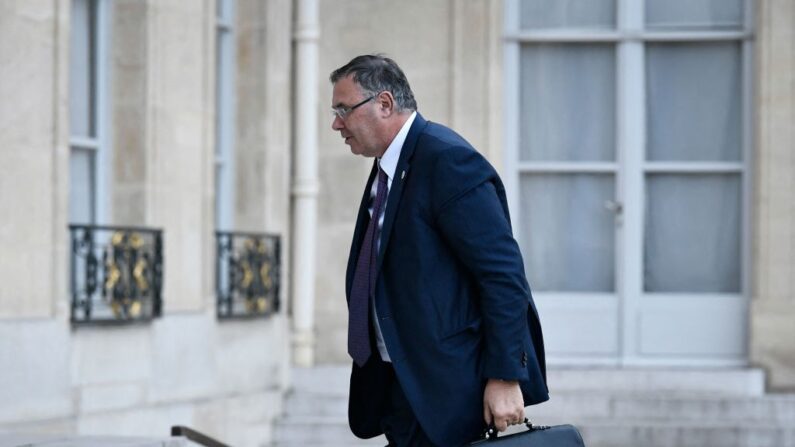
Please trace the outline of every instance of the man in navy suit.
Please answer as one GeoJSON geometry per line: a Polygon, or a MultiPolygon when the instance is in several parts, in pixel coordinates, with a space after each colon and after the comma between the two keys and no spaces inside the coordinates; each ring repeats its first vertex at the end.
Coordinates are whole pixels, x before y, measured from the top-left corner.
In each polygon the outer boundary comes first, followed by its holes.
{"type": "Polygon", "coordinates": [[[358,56],[332,73],[334,118],[332,128],[340,133],[353,154],[376,158],[359,207],[347,271],[346,290],[349,312],[348,350],[353,359],[349,404],[349,424],[354,434],[365,439],[384,433],[392,446],[460,446],[476,439],[489,423],[501,431],[524,420],[524,407],[548,400],[541,326],[525,276],[521,253],[513,238],[504,187],[493,167],[456,132],[421,117],[405,74],[393,60],[379,55],[358,56]]]}

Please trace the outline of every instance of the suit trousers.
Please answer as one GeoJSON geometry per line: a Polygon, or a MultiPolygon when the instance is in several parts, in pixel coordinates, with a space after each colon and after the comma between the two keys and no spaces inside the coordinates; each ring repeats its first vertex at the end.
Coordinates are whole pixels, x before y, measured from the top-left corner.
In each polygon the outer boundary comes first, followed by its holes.
{"type": "Polygon", "coordinates": [[[389,443],[387,447],[432,447],[436,446],[427,437],[417,419],[397,379],[391,363],[378,359],[385,378],[386,392],[384,406],[380,424],[389,443]]]}

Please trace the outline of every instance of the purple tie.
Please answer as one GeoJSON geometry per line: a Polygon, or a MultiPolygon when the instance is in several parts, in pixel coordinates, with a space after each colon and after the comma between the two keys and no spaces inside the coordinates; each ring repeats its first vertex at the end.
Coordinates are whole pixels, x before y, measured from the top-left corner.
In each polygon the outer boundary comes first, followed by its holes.
{"type": "Polygon", "coordinates": [[[377,238],[377,227],[381,211],[385,202],[387,190],[387,175],[379,166],[377,191],[370,221],[367,227],[360,250],[353,279],[349,308],[348,352],[359,367],[365,364],[371,353],[368,314],[370,298],[374,293],[376,280],[377,238]]]}

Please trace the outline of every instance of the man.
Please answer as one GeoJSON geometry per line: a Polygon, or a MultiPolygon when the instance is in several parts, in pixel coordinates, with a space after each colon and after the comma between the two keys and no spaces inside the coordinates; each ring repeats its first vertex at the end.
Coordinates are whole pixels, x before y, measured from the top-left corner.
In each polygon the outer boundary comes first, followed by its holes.
{"type": "Polygon", "coordinates": [[[376,158],[361,201],[347,269],[346,288],[349,311],[348,350],[354,360],[350,383],[349,424],[354,434],[365,439],[384,433],[392,446],[460,446],[478,438],[485,426],[492,424],[501,431],[524,420],[524,406],[547,401],[544,352],[540,324],[524,274],[522,258],[512,234],[503,185],[493,167],[461,137],[448,128],[425,120],[416,110],[416,102],[405,75],[393,60],[379,55],[360,55],[332,73],[334,124],[353,154],[376,158]]]}

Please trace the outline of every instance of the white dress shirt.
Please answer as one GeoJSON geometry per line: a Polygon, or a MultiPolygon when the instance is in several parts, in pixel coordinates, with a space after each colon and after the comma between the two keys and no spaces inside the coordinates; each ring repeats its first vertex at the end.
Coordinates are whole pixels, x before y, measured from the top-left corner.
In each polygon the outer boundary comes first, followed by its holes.
{"type": "MultiPolygon", "coordinates": [[[[391,189],[392,184],[402,148],[410,128],[416,116],[416,112],[413,112],[401,128],[383,155],[378,161],[378,166],[387,174],[387,200],[378,217],[378,224],[376,230],[376,249],[380,251],[381,241],[381,233],[386,209],[388,205],[388,194],[391,189]]],[[[378,318],[376,311],[374,299],[371,302],[376,339],[377,348],[383,361],[391,362],[390,358],[385,345],[378,318]]],[[[371,187],[368,211],[372,220],[373,206],[377,191],[377,175],[371,187]]]]}

